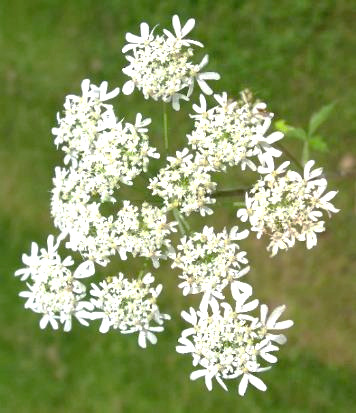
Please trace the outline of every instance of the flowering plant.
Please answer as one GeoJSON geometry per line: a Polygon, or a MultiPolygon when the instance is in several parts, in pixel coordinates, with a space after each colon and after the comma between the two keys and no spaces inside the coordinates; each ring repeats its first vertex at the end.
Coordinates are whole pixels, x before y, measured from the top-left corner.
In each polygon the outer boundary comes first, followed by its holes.
{"type": "Polygon", "coordinates": [[[31,255],[22,255],[25,267],[14,272],[28,287],[19,296],[26,298],[25,307],[41,315],[40,326],[71,331],[73,317],[85,326],[100,319],[99,331],[105,333],[112,329],[124,334],[137,333],[139,346],[145,348],[148,343],[154,344],[170,316],[160,311],[157,301],[163,285],[154,285],[154,276],[145,270],[149,262],[155,270],[162,260],[170,260],[172,268],[179,269],[180,288],[184,296],[191,294],[201,297],[199,308],[181,312],[183,319],[192,326],[181,332],[176,349],[178,353],[191,353],[194,367],[200,366],[191,375],[192,381],[203,376],[207,387],[211,391],[213,378],[227,391],[225,381],[239,379],[238,393],[244,395],[249,383],[263,391],[267,388],[263,381],[256,375],[269,369],[278,359],[274,354],[287,339],[280,331],[293,326],[292,320],[278,321],[286,306],[277,306],[268,317],[268,306],[251,297],[254,289],[246,280],[250,268],[246,252],[241,249],[240,242],[252,232],[270,237],[268,248],[272,256],[293,246],[296,241],[305,241],[308,250],[317,244],[317,234],[325,230],[324,211],[329,215],[339,211],[330,203],[337,191],[326,192],[327,181],[321,168],[311,170],[315,162],[307,159],[308,142],[304,143],[303,166],[292,157],[300,172],[289,169],[290,162],[276,163],[284,150],[279,142],[284,136],[281,131],[269,132],[273,116],[263,102],[255,101],[245,90],[237,101],[229,98],[226,92],[214,93],[207,81],[219,80],[219,73],[201,71],[209,63],[207,55],[197,64],[194,52],[203,46],[200,42],[186,38],[195,25],[194,19],[189,19],[183,26],[176,15],[172,19],[173,31],[165,30],[159,35],[144,22],[140,27],[140,36],[128,33],[123,51],[129,63],[122,72],[130,78],[123,86],[123,94],[131,94],[136,89],[147,99],[164,102],[164,125],[165,147],[168,152],[167,102],[177,111],[192,98],[195,82],[200,88],[199,104],[192,104],[193,129],[187,136],[186,147],[168,157],[156,175],[149,178],[148,188],[157,201],[146,200],[139,205],[120,197],[119,187],[133,184],[136,177],[147,172],[151,158],[160,159],[160,154],[151,146],[148,133],[151,120],[138,113],[133,123],[121,121],[108,101],[118,97],[119,87],[108,93],[107,81],[96,87],[87,79],[81,83],[82,96],[70,95],[66,97],[63,113],[57,116],[57,127],[52,129],[55,145],[64,152],[64,166],[56,167],[51,198],[51,214],[59,236],[49,235],[46,249],[32,242],[31,255]],[[205,225],[201,232],[192,232],[187,218],[197,212],[202,216],[213,214],[219,192],[212,176],[217,173],[228,172],[229,167],[238,167],[243,171],[249,169],[257,175],[255,184],[243,191],[246,200],[236,215],[247,227],[241,230],[237,225],[219,232],[205,225]],[[89,286],[84,281],[95,274],[95,265],[106,267],[117,253],[122,261],[127,259],[128,254],[145,259],[145,267],[136,277],[130,279],[121,272],[89,286]],[[81,255],[82,260],[73,272],[74,259],[70,256],[62,259],[58,249],[64,239],[66,248],[81,255]],[[104,215],[103,204],[117,205],[115,213],[104,215]],[[178,245],[173,245],[170,235],[178,231],[182,234],[178,245]],[[209,107],[207,95],[213,95],[214,103],[209,107]]]}

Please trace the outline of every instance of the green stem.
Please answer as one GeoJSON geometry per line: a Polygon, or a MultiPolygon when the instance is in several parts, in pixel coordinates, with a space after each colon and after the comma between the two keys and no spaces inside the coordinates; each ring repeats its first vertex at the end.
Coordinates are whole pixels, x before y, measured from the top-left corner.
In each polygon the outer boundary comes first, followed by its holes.
{"type": "Polygon", "coordinates": [[[294,155],[291,154],[281,143],[277,143],[276,146],[285,153],[286,156],[291,159],[298,168],[303,171],[303,166],[294,155]]]}
{"type": "Polygon", "coordinates": [[[305,140],[303,144],[302,155],[302,162],[303,166],[308,162],[309,158],[309,144],[308,140],[305,140]]]}
{"type": "Polygon", "coordinates": [[[168,124],[167,109],[167,105],[164,101],[163,104],[163,117],[164,135],[164,139],[165,149],[167,153],[168,151],[168,124]]]}
{"type": "Polygon", "coordinates": [[[175,208],[174,207],[173,212],[174,217],[178,223],[178,225],[179,231],[182,236],[185,236],[186,234],[184,227],[182,223],[181,218],[179,211],[175,208]]]}
{"type": "Polygon", "coordinates": [[[190,232],[190,228],[191,230],[189,223],[187,221],[180,212],[181,211],[177,210],[179,215],[179,217],[184,226],[188,232],[190,232]]]}
{"type": "Polygon", "coordinates": [[[146,273],[148,265],[149,265],[149,263],[148,259],[145,259],[143,266],[139,273],[138,277],[139,281],[143,277],[144,273],[146,273]]]}
{"type": "Polygon", "coordinates": [[[217,198],[226,197],[241,196],[245,194],[249,189],[250,188],[235,188],[233,189],[225,189],[217,191],[212,194],[213,197],[217,198]]]}
{"type": "Polygon", "coordinates": [[[234,201],[233,206],[237,207],[235,206],[240,207],[246,207],[246,206],[245,202],[235,202],[234,201]]]}

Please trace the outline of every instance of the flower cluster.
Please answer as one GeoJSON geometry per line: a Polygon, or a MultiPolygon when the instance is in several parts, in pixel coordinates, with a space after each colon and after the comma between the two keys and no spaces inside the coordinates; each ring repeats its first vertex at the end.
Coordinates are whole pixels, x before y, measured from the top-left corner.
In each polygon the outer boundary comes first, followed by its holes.
{"type": "Polygon", "coordinates": [[[257,156],[260,160],[262,156],[276,157],[281,155],[281,151],[274,148],[272,144],[284,137],[281,132],[274,132],[268,136],[264,136],[270,125],[273,114],[266,112],[266,105],[262,103],[253,104],[245,99],[240,102],[228,100],[226,92],[219,95],[215,94],[214,97],[218,104],[208,110],[205,95],[200,95],[200,106],[194,104],[193,108],[196,114],[190,116],[195,120],[193,131],[187,135],[189,145],[194,149],[206,160],[206,164],[214,171],[226,170],[226,166],[234,166],[240,164],[243,171],[247,167],[256,171],[256,164],[250,159],[257,156]]]}
{"type": "Polygon", "coordinates": [[[141,347],[145,348],[147,345],[146,340],[154,344],[158,341],[154,333],[164,331],[163,325],[164,321],[170,319],[169,315],[160,313],[156,300],[162,289],[162,285],[157,285],[154,289],[151,285],[155,278],[148,272],[142,279],[134,280],[127,280],[121,272],[117,276],[108,278],[100,283],[99,286],[92,284],[91,297],[91,302],[95,308],[95,310],[92,315],[92,319],[101,319],[101,325],[99,331],[105,333],[112,329],[119,330],[121,333],[126,334],[138,332],[138,342],[141,347]],[[149,324],[153,322],[159,325],[153,326],[149,324]]]}
{"type": "Polygon", "coordinates": [[[244,239],[248,234],[247,230],[238,233],[238,227],[232,228],[229,234],[225,228],[222,232],[215,234],[214,228],[205,226],[201,233],[194,233],[181,239],[181,243],[177,247],[178,251],[173,260],[172,268],[178,268],[183,271],[178,277],[183,280],[178,286],[182,289],[183,295],[203,293],[204,295],[202,302],[204,307],[213,300],[225,298],[223,291],[227,285],[232,284],[234,288],[248,294],[252,291],[250,285],[237,280],[249,271],[248,262],[245,251],[240,251],[239,245],[234,241],[244,239]]]}
{"type": "Polygon", "coordinates": [[[57,251],[62,238],[60,236],[55,243],[55,238],[51,234],[47,241],[47,250],[43,248],[39,250],[38,245],[33,241],[30,255],[23,254],[23,263],[27,266],[15,272],[15,276],[20,276],[22,281],[27,281],[28,290],[20,293],[20,296],[26,298],[25,308],[29,308],[33,311],[43,315],[40,321],[40,326],[43,330],[49,322],[54,329],[58,329],[60,323],[63,325],[65,332],[71,329],[73,315],[82,325],[88,325],[88,320],[91,316],[90,312],[94,306],[89,302],[82,299],[86,296],[86,287],[79,279],[90,277],[94,272],[94,266],[89,262],[84,262],[73,272],[68,268],[74,264],[72,257],[68,256],[63,261],[57,251]]]}
{"type": "MultiPolygon", "coordinates": [[[[187,136],[188,146],[172,156],[167,156],[167,161],[149,181],[148,188],[155,199],[150,203],[120,199],[117,192],[122,185],[132,185],[137,176],[148,171],[150,158],[159,158],[159,154],[150,145],[147,133],[151,119],[145,119],[139,112],[133,124],[117,120],[112,105],[105,103],[119,94],[119,88],[107,92],[107,81],[96,87],[87,79],[82,82],[82,96],[68,95],[65,101],[63,115],[57,115],[58,125],[53,130],[54,142],[64,153],[64,167],[56,167],[51,200],[51,213],[60,234],[56,240],[52,235],[48,237],[47,248],[39,250],[37,243],[32,244],[31,255],[23,255],[24,267],[14,273],[27,283],[28,289],[19,294],[26,299],[25,306],[42,315],[40,327],[71,329],[73,316],[84,326],[91,320],[100,320],[100,332],[117,331],[124,334],[138,333],[138,345],[144,348],[157,342],[155,333],[163,331],[168,315],[161,313],[156,302],[163,285],[153,286],[154,277],[141,271],[137,279],[127,279],[122,272],[91,285],[90,300],[82,279],[94,276],[96,263],[105,267],[116,253],[124,261],[129,253],[134,257],[142,257],[156,268],[160,265],[160,260],[170,258],[172,268],[179,268],[180,288],[183,294],[202,294],[199,310],[182,311],[182,317],[192,326],[182,332],[176,351],[192,354],[194,366],[200,367],[190,375],[192,380],[204,377],[207,388],[211,391],[213,378],[227,391],[225,380],[240,378],[238,392],[243,396],[249,383],[264,392],[266,385],[255,375],[266,370],[278,360],[274,354],[287,339],[279,331],[293,326],[293,321],[278,321],[286,306],[278,307],[267,317],[268,307],[262,303],[257,316],[258,299],[248,301],[252,294],[252,286],[239,280],[251,270],[245,253],[237,242],[247,237],[249,230],[238,231],[238,226],[215,233],[214,228],[205,226],[201,232],[191,232],[185,217],[197,211],[203,216],[212,214],[217,195],[212,173],[225,172],[231,165],[263,174],[246,194],[246,207],[236,213],[243,222],[248,222],[258,238],[266,233],[270,238],[269,248],[274,256],[280,249],[289,249],[297,240],[306,241],[307,249],[317,244],[316,233],[324,231],[323,210],[329,214],[339,212],[330,202],[337,192],[325,193],[327,184],[321,168],[311,171],[315,161],[306,162],[303,176],[287,168],[290,162],[284,162],[276,170],[273,161],[283,153],[272,145],[284,137],[281,132],[267,133],[273,114],[268,112],[264,103],[256,102],[244,91],[240,101],[229,100],[226,92],[214,95],[216,104],[209,109],[204,95],[200,94],[200,103],[193,105],[194,128],[187,136]],[[71,272],[74,261],[70,255],[63,260],[58,252],[60,242],[67,237],[66,247],[80,254],[84,261],[71,272]],[[169,238],[178,226],[183,235],[175,249],[169,238]],[[225,302],[231,294],[233,306],[225,302]],[[171,213],[178,222],[168,220],[171,213]]],[[[208,61],[207,54],[200,63],[193,63],[195,46],[204,47],[200,42],[186,38],[195,25],[194,19],[189,19],[183,27],[177,15],[172,18],[173,32],[166,30],[156,35],[145,22],[141,24],[139,36],[128,33],[123,51],[129,63],[122,71],[131,78],[123,86],[123,94],[131,94],[136,87],[145,97],[172,103],[174,110],[180,110],[180,100],[189,100],[196,81],[205,95],[214,94],[206,80],[217,80],[220,76],[214,72],[201,72],[208,61]]],[[[167,116],[164,112],[165,145],[168,150],[167,116]]]]}
{"type": "Polygon", "coordinates": [[[193,366],[200,366],[201,368],[192,372],[190,377],[191,381],[204,376],[207,388],[211,391],[213,377],[227,391],[225,380],[231,380],[241,378],[238,388],[239,395],[244,395],[249,383],[260,390],[265,391],[267,387],[264,383],[256,374],[267,370],[272,366],[262,366],[266,362],[272,364],[277,362],[277,357],[271,353],[279,350],[278,345],[286,343],[286,337],[282,334],[275,334],[275,330],[287,329],[293,325],[292,320],[278,321],[285,308],[284,306],[277,307],[267,319],[268,307],[264,304],[260,306],[260,317],[247,314],[258,307],[258,299],[246,303],[250,294],[242,294],[237,297],[234,309],[227,303],[223,303],[209,311],[205,309],[196,312],[192,307],[189,312],[182,311],[182,317],[193,326],[183,331],[176,349],[179,353],[186,354],[191,353],[193,360],[193,366]]]}
{"type": "Polygon", "coordinates": [[[285,170],[290,162],[285,162],[275,170],[273,161],[266,161],[267,165],[258,169],[264,175],[246,195],[246,208],[238,210],[237,215],[242,221],[250,220],[251,230],[257,232],[257,237],[267,234],[271,239],[267,250],[271,250],[272,256],[276,255],[279,249],[285,250],[293,246],[296,240],[305,241],[308,249],[314,247],[317,243],[316,233],[324,232],[324,221],[320,220],[323,215],[321,209],[329,214],[339,212],[329,201],[336,195],[338,191],[331,191],[325,194],[327,183],[326,179],[322,177],[322,168],[311,170],[315,162],[311,160],[305,164],[303,176],[293,170],[285,170]]]}
{"type": "Polygon", "coordinates": [[[159,267],[159,259],[165,259],[167,252],[170,248],[170,242],[167,236],[176,231],[176,222],[167,222],[167,215],[164,209],[144,203],[140,208],[125,200],[121,209],[114,215],[107,217],[101,215],[99,203],[93,203],[87,208],[79,204],[77,209],[68,209],[68,214],[75,218],[70,221],[64,218],[63,223],[70,237],[67,247],[82,254],[82,256],[104,266],[109,263],[110,257],[118,253],[123,260],[127,260],[127,253],[151,259],[155,267],[159,267]]]}
{"type": "Polygon", "coordinates": [[[163,287],[149,287],[154,279],[148,273],[142,281],[128,281],[121,273],[110,282],[102,282],[99,288],[92,283],[92,301],[83,301],[86,295],[86,286],[77,279],[93,276],[95,269],[94,262],[103,265],[108,264],[111,256],[118,252],[122,259],[127,259],[127,253],[151,259],[155,267],[159,267],[159,260],[166,257],[172,248],[167,238],[175,229],[176,222],[168,223],[165,209],[150,205],[146,201],[136,207],[128,201],[120,201],[122,208],[109,217],[102,213],[102,207],[105,202],[116,203],[115,192],[121,184],[132,185],[134,177],[146,171],[150,157],[159,158],[154,148],[150,147],[146,131],[151,119],[145,119],[138,113],[134,124],[118,122],[112,106],[103,103],[118,94],[118,89],[107,94],[107,83],[103,82],[99,87],[86,80],[82,81],[82,96],[68,95],[64,105],[64,117],[58,116],[58,127],[53,129],[55,144],[65,152],[64,162],[66,167],[55,169],[54,187],[52,191],[51,210],[55,225],[62,232],[55,244],[53,235],[48,238],[48,251],[42,249],[39,254],[37,244],[33,242],[31,257],[24,254],[23,261],[28,267],[15,272],[25,280],[29,278],[28,290],[19,294],[27,299],[25,307],[44,315],[39,323],[42,329],[49,323],[56,330],[63,323],[65,332],[71,329],[72,315],[86,326],[89,320],[103,318],[101,332],[108,331],[109,325],[123,332],[139,331],[139,345],[146,347],[146,338],[154,344],[156,338],[151,331],[163,331],[162,322],[169,317],[159,312],[155,301],[163,287]],[[57,251],[61,240],[69,236],[66,247],[79,252],[86,260],[72,273],[69,268],[74,262],[70,256],[62,261],[57,251]],[[155,320],[159,325],[155,327],[148,326],[151,319],[155,320]],[[101,314],[102,310],[112,321],[112,325],[101,314]],[[113,309],[116,301],[121,313],[113,309]],[[112,313],[108,312],[111,305],[112,313]]]}
{"type": "Polygon", "coordinates": [[[84,257],[103,265],[109,263],[109,257],[119,251],[122,258],[128,252],[154,259],[157,264],[157,257],[165,256],[160,249],[165,242],[164,238],[174,229],[173,225],[166,224],[166,216],[164,210],[144,204],[140,210],[124,201],[124,208],[115,216],[103,217],[100,207],[105,202],[117,202],[113,196],[120,183],[131,185],[134,178],[147,169],[149,157],[159,157],[154,148],[150,147],[146,131],[151,119],[143,119],[141,114],[137,114],[135,124],[117,122],[112,106],[102,103],[107,99],[116,95],[118,91],[106,93],[107,85],[105,81],[99,88],[91,84],[86,79],[82,84],[82,97],[68,95],[65,104],[65,113],[63,118],[58,117],[59,127],[53,129],[57,146],[61,146],[66,154],[65,163],[71,163],[69,168],[56,168],[52,195],[51,210],[55,225],[64,233],[68,233],[70,238],[67,246],[75,251],[79,251],[84,257]]]}
{"type": "Polygon", "coordinates": [[[160,170],[157,176],[151,179],[148,188],[152,190],[152,194],[160,196],[163,199],[165,207],[169,210],[176,208],[183,214],[187,216],[195,211],[199,211],[202,216],[214,212],[207,206],[216,202],[211,196],[216,187],[216,183],[212,182],[207,167],[198,154],[193,161],[193,154],[190,154],[186,147],[182,152],[177,152],[175,157],[167,157],[168,165],[160,170]]]}
{"type": "Polygon", "coordinates": [[[147,23],[141,23],[139,36],[127,32],[126,39],[128,43],[122,48],[123,53],[132,52],[132,54],[126,54],[129,65],[123,69],[123,73],[132,78],[123,85],[123,92],[130,95],[135,88],[141,91],[146,99],[150,98],[172,103],[174,110],[180,110],[180,99],[188,100],[193,91],[194,83],[196,81],[204,93],[209,94],[214,93],[205,80],[217,80],[221,77],[216,72],[201,72],[208,62],[207,54],[198,65],[190,60],[194,54],[192,46],[203,47],[202,43],[186,38],[187,34],[192,30],[195,24],[195,20],[190,18],[182,28],[179,18],[176,14],[172,20],[174,33],[164,29],[162,35],[153,35],[154,28],[151,32],[147,23]]]}
{"type": "Polygon", "coordinates": [[[68,164],[71,160],[71,167],[67,170],[61,169],[59,174],[62,179],[55,180],[55,197],[67,201],[77,199],[81,202],[85,202],[92,197],[99,197],[101,201],[114,201],[112,194],[119,186],[120,182],[131,186],[134,178],[147,169],[149,157],[158,158],[159,154],[150,146],[146,131],[152,119],[143,119],[140,113],[136,116],[135,124],[118,122],[112,107],[102,102],[117,95],[118,89],[108,94],[99,93],[103,88],[107,89],[106,81],[98,88],[87,79],[82,82],[82,96],[68,95],[64,105],[65,111],[63,119],[58,116],[59,127],[52,129],[57,147],[60,146],[65,153],[64,163],[68,164]]]}

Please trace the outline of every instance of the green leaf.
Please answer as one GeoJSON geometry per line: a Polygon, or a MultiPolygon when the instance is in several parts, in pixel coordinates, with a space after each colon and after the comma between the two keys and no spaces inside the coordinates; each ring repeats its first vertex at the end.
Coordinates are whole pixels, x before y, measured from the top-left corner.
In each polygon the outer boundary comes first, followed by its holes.
{"type": "Polygon", "coordinates": [[[286,137],[288,137],[305,141],[308,137],[306,132],[301,128],[297,128],[287,124],[285,120],[284,119],[280,119],[275,122],[274,123],[275,128],[279,131],[283,132],[284,133],[286,137]]]}
{"type": "Polygon", "coordinates": [[[282,132],[285,133],[291,128],[293,128],[289,125],[288,125],[284,119],[280,119],[276,121],[275,120],[274,125],[277,130],[282,132]]]}
{"type": "Polygon", "coordinates": [[[327,143],[326,143],[324,138],[318,135],[314,136],[309,139],[309,144],[311,149],[321,152],[327,152],[329,149],[327,143]]]}
{"type": "Polygon", "coordinates": [[[313,114],[309,122],[309,136],[313,135],[316,131],[321,125],[323,123],[327,120],[335,106],[335,103],[331,103],[322,107],[319,111],[313,114]]]}
{"type": "Polygon", "coordinates": [[[306,141],[308,138],[307,134],[304,129],[291,127],[285,134],[288,139],[288,137],[292,138],[297,139],[304,141],[306,141]]]}

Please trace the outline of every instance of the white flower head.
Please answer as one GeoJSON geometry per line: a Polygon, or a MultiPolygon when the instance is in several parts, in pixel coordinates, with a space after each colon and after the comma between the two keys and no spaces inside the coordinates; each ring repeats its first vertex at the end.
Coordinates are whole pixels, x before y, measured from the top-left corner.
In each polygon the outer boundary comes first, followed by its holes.
{"type": "Polygon", "coordinates": [[[130,33],[126,34],[126,39],[129,43],[122,49],[124,53],[131,52],[126,55],[129,65],[122,72],[131,78],[123,86],[123,94],[131,94],[135,88],[142,92],[146,99],[150,98],[167,102],[171,102],[175,110],[180,110],[180,100],[189,100],[196,80],[204,93],[211,94],[212,90],[205,81],[210,80],[216,80],[220,78],[218,74],[213,72],[201,73],[202,68],[207,64],[207,55],[200,64],[196,64],[191,61],[194,51],[192,46],[204,47],[201,43],[184,37],[194,28],[195,19],[190,19],[182,26],[178,16],[174,15],[172,21],[174,33],[164,29],[162,35],[153,35],[146,23],[141,23],[141,36],[136,36],[130,33]]]}
{"type": "Polygon", "coordinates": [[[209,205],[214,204],[215,200],[211,196],[216,187],[216,183],[212,182],[206,166],[198,154],[193,160],[193,156],[186,147],[182,152],[177,152],[175,157],[168,157],[169,164],[160,170],[156,177],[152,178],[148,187],[152,192],[153,195],[158,195],[163,199],[165,207],[169,210],[176,208],[183,214],[187,216],[196,211],[203,216],[212,214],[213,212],[209,205]]]}
{"type": "Polygon", "coordinates": [[[207,389],[212,390],[214,378],[227,391],[225,381],[240,378],[238,392],[242,397],[245,393],[249,383],[263,392],[268,388],[256,374],[271,369],[270,365],[265,366],[266,363],[273,364],[277,362],[277,358],[273,353],[279,350],[278,346],[272,343],[284,344],[285,340],[284,335],[269,334],[269,330],[288,328],[293,324],[289,321],[283,322],[275,322],[285,307],[277,307],[266,323],[265,308],[261,308],[261,319],[255,316],[246,313],[254,310],[258,304],[258,299],[246,303],[248,295],[240,295],[233,310],[228,303],[221,303],[222,310],[217,306],[210,312],[201,310],[197,312],[191,307],[189,312],[182,311],[182,317],[193,326],[183,331],[176,348],[177,352],[184,354],[192,353],[193,365],[201,368],[192,372],[190,377],[192,381],[204,376],[207,389]]]}
{"type": "Polygon", "coordinates": [[[305,241],[308,250],[317,244],[317,233],[324,232],[324,221],[320,220],[323,215],[322,210],[329,214],[339,212],[329,201],[338,193],[334,190],[324,194],[328,182],[322,175],[322,168],[311,171],[314,161],[308,161],[305,166],[303,176],[294,171],[287,169],[289,162],[285,162],[276,169],[272,160],[263,158],[263,163],[259,170],[264,175],[246,195],[246,208],[238,210],[237,215],[241,220],[250,222],[252,231],[256,232],[258,238],[265,234],[270,237],[270,243],[268,247],[274,257],[279,250],[286,250],[293,246],[296,240],[305,241]]]}
{"type": "Polygon", "coordinates": [[[59,324],[63,325],[64,331],[69,331],[71,328],[73,315],[82,325],[88,325],[88,319],[90,320],[93,307],[89,302],[83,300],[86,294],[86,287],[79,280],[93,275],[95,271],[93,262],[82,262],[73,273],[68,267],[74,264],[72,257],[68,256],[63,261],[57,251],[61,240],[60,236],[55,243],[54,238],[51,234],[47,241],[47,249],[41,248],[40,252],[36,243],[32,243],[31,256],[23,255],[23,261],[27,268],[16,271],[15,276],[21,275],[23,280],[27,280],[27,284],[28,290],[22,292],[18,295],[27,299],[24,307],[42,315],[40,322],[40,326],[43,330],[49,323],[53,329],[59,329],[59,324]]]}
{"type": "MultiPolygon", "coordinates": [[[[194,130],[187,135],[188,141],[192,148],[198,151],[213,171],[225,171],[227,166],[240,165],[242,170],[249,168],[256,171],[255,158],[261,163],[261,157],[269,159],[281,155],[281,151],[273,148],[272,144],[284,136],[278,131],[266,137],[265,134],[270,124],[269,117],[263,117],[251,103],[233,101],[229,99],[224,91],[221,95],[213,95],[218,104],[208,110],[204,95],[200,95],[200,105],[193,105],[194,115],[190,115],[194,120],[194,130]]],[[[200,76],[200,83],[213,76],[207,73],[200,76]]],[[[209,90],[201,84],[203,91],[208,94],[209,90]]]]}
{"type": "MultiPolygon", "coordinates": [[[[239,238],[236,227],[235,226],[229,234],[226,229],[218,233],[214,233],[214,228],[205,226],[201,233],[194,233],[187,237],[182,238],[180,243],[177,248],[177,253],[172,264],[172,268],[177,268],[181,269],[181,273],[179,277],[182,281],[179,285],[184,295],[202,293],[204,294],[204,305],[208,304],[217,299],[224,299],[223,289],[230,284],[234,282],[234,289],[238,288],[243,291],[253,291],[249,285],[238,280],[249,271],[248,262],[245,251],[240,251],[240,247],[234,240],[239,238]]],[[[239,235],[246,236],[246,232],[239,235]]]]}
{"type": "Polygon", "coordinates": [[[161,314],[157,305],[156,301],[162,289],[161,285],[154,287],[150,286],[154,281],[154,277],[149,273],[145,275],[142,279],[134,280],[127,280],[121,272],[117,276],[108,278],[97,285],[93,284],[90,293],[92,297],[91,302],[95,308],[92,318],[101,320],[100,332],[105,333],[112,329],[117,330],[123,334],[138,333],[138,343],[140,347],[146,348],[148,341],[156,345],[157,339],[154,333],[160,332],[164,330],[163,325],[164,321],[171,318],[166,314],[161,314]],[[156,325],[151,325],[153,321],[156,325]]]}

